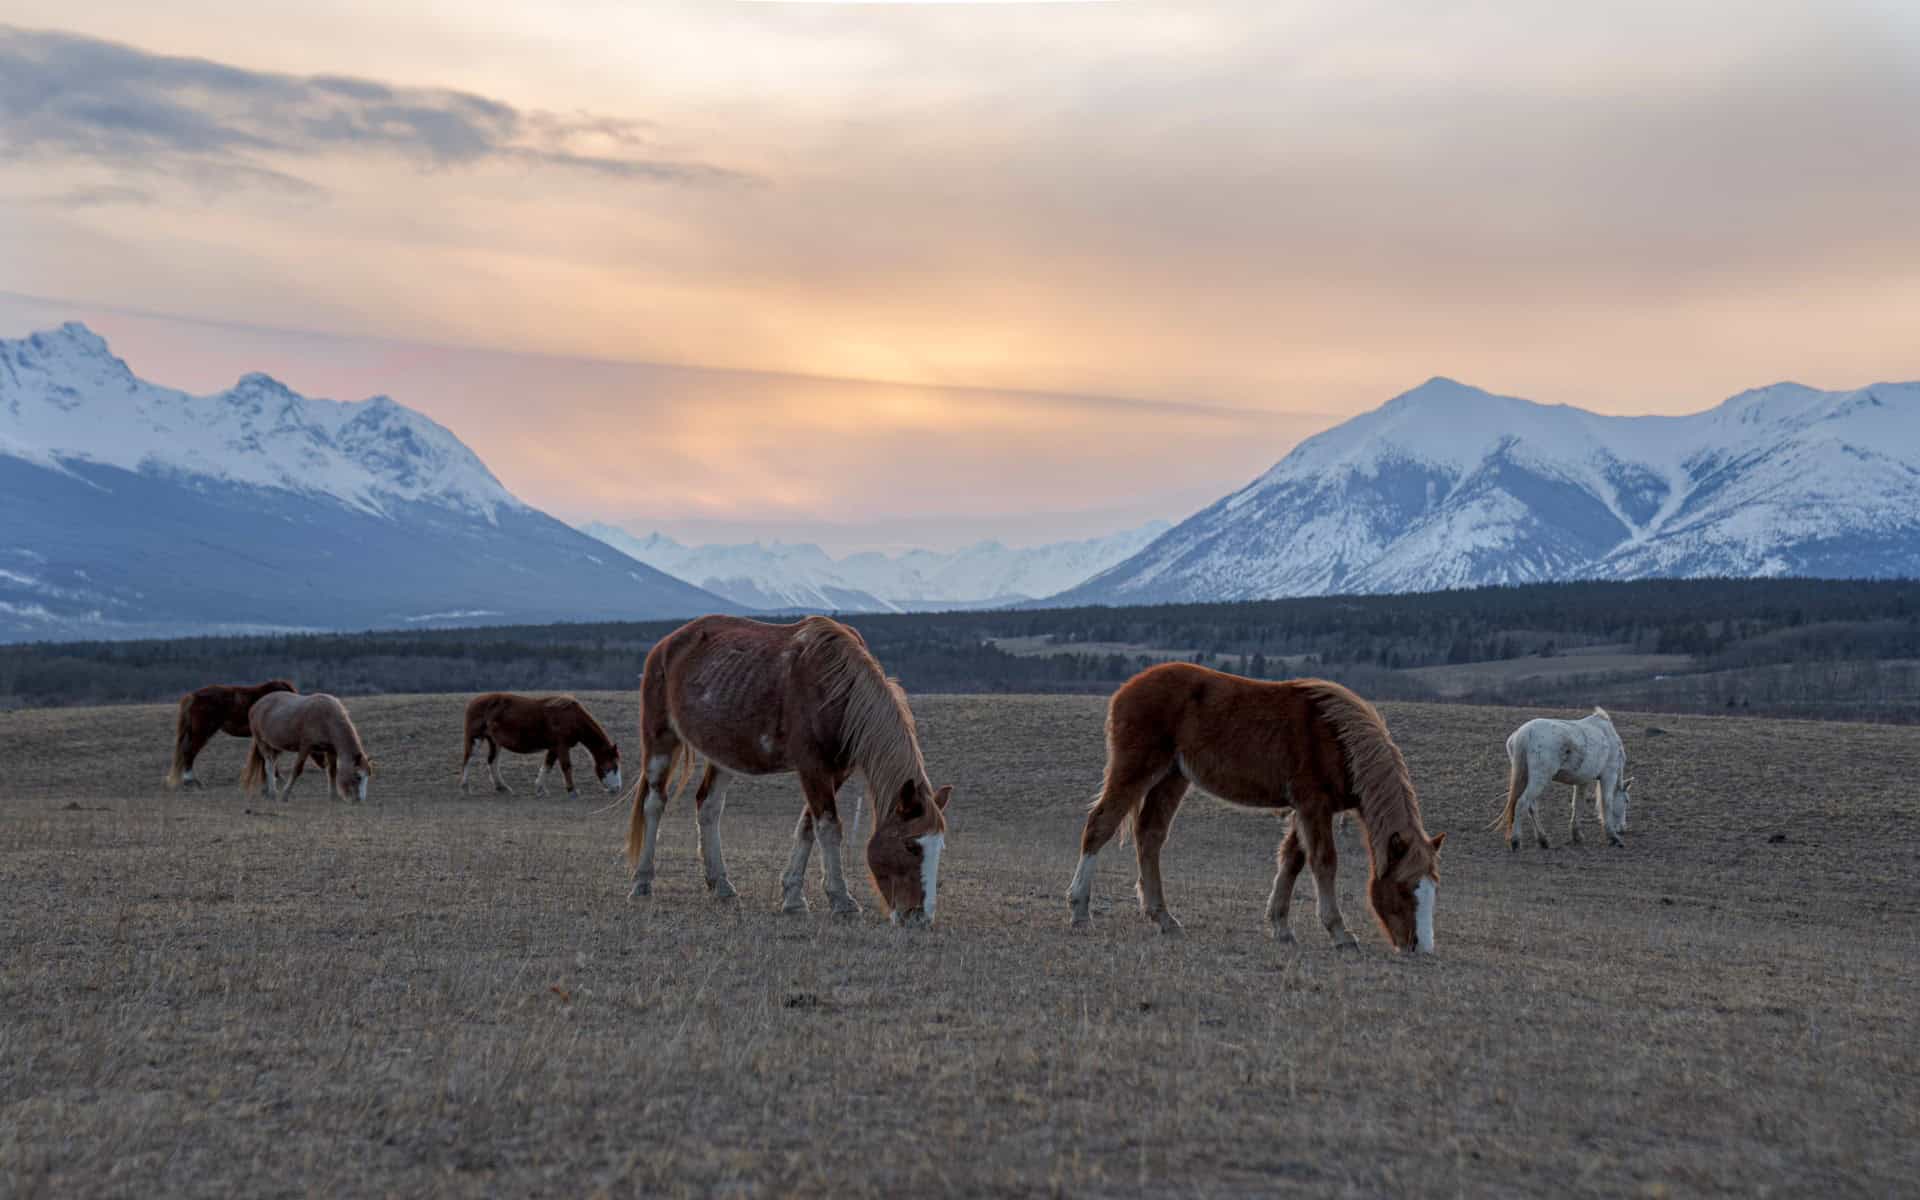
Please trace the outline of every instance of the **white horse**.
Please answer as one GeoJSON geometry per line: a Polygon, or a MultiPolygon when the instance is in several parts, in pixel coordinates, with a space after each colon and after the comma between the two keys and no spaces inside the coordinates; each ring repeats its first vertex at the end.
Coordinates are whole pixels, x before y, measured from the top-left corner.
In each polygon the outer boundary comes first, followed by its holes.
{"type": "Polygon", "coordinates": [[[1623,846],[1633,778],[1627,774],[1625,748],[1606,711],[1596,707],[1591,715],[1577,721],[1540,718],[1527,721],[1508,737],[1506,747],[1510,763],[1510,787],[1505,809],[1494,825],[1504,824],[1511,851],[1519,849],[1518,815],[1529,813],[1540,848],[1550,848],[1538,811],[1538,802],[1552,781],[1573,785],[1570,813],[1570,841],[1580,842],[1577,814],[1582,786],[1593,783],[1596,813],[1613,846],[1623,846]]]}

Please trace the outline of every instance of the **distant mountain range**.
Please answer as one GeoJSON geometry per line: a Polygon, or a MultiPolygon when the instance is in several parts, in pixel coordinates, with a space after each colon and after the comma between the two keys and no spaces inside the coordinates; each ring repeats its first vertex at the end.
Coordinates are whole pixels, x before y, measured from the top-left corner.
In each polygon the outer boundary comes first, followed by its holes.
{"type": "Polygon", "coordinates": [[[228,391],[198,397],[142,381],[87,327],[71,324],[19,340],[0,340],[0,640],[112,637],[246,630],[324,629],[674,617],[741,608],[625,556],[514,498],[456,436],[431,420],[382,396],[354,404],[302,397],[265,375],[247,375],[228,391]]]}
{"type": "Polygon", "coordinates": [[[758,543],[686,546],[657,532],[641,538],[608,523],[585,524],[581,530],[630,556],[744,606],[772,610],[876,612],[1011,606],[1054,594],[1128,557],[1171,527],[1160,521],[1107,536],[1017,549],[987,540],[947,554],[919,549],[893,555],[867,552],[834,559],[814,544],[758,543]]]}
{"type": "Polygon", "coordinates": [[[384,396],[352,404],[304,397],[258,373],[215,395],[195,396],[142,381],[82,324],[0,343],[0,641],[683,617],[707,612],[890,611],[1002,606],[1223,601],[1344,592],[1398,592],[1569,579],[1674,576],[1920,577],[1920,383],[1884,384],[1840,393],[1778,383],[1685,417],[1617,417],[1501,396],[1439,378],[1301,444],[1260,478],[1173,527],[1158,523],[1099,538],[1018,549],[988,541],[954,552],[858,553],[837,560],[811,544],[686,545],[597,523],[580,532],[516,499],[451,431],[384,396]]]}
{"type": "Polygon", "coordinates": [[[1138,553],[1047,601],[1061,605],[1217,601],[1334,593],[1404,592],[1569,579],[1728,576],[1904,577],[1920,575],[1920,383],[1880,384],[1850,392],[1823,392],[1789,382],[1742,393],[1707,411],[1679,417],[1617,417],[1497,395],[1439,378],[1304,442],[1264,475],[1166,532],[1138,553]]]}

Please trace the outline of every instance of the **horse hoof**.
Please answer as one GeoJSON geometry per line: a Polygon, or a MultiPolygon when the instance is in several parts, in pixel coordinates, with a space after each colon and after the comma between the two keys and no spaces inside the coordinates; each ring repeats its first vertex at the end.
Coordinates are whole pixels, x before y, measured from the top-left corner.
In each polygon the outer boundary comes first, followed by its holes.
{"type": "Polygon", "coordinates": [[[1538,838],[1538,842],[1539,848],[1546,850],[1551,849],[1551,842],[1543,836],[1538,838]]]}
{"type": "Polygon", "coordinates": [[[1168,915],[1159,921],[1159,931],[1163,936],[1176,937],[1184,936],[1184,928],[1180,922],[1168,915]]]}
{"type": "Polygon", "coordinates": [[[632,886],[629,895],[629,899],[648,897],[651,892],[651,881],[636,881],[632,886]]]}
{"type": "Polygon", "coordinates": [[[797,901],[790,901],[783,904],[780,911],[783,915],[800,916],[810,913],[810,907],[806,900],[802,899],[797,901]]]}
{"type": "Polygon", "coordinates": [[[709,882],[709,889],[713,899],[729,899],[737,897],[737,892],[728,880],[723,879],[716,882],[709,882]]]}
{"type": "Polygon", "coordinates": [[[1618,848],[1625,848],[1625,844],[1623,840],[1617,837],[1610,837],[1609,842],[1610,846],[1618,848]]]}
{"type": "Polygon", "coordinates": [[[1282,925],[1272,925],[1270,929],[1270,935],[1275,944],[1292,945],[1296,944],[1296,938],[1289,927],[1282,925]]]}
{"type": "Polygon", "coordinates": [[[1070,921],[1070,929],[1075,930],[1091,930],[1092,922],[1089,916],[1075,914],[1070,921]]]}
{"type": "Polygon", "coordinates": [[[1357,939],[1350,933],[1343,933],[1335,938],[1333,948],[1337,951],[1350,951],[1359,949],[1357,939]]]}
{"type": "Polygon", "coordinates": [[[1519,839],[1516,837],[1509,841],[1509,846],[1510,852],[1517,852],[1520,847],[1519,839]]]}
{"type": "Polygon", "coordinates": [[[578,791],[573,789],[570,789],[567,794],[568,799],[574,801],[578,801],[580,798],[578,791]]]}
{"type": "Polygon", "coordinates": [[[830,912],[835,919],[854,919],[861,915],[862,909],[857,904],[845,907],[835,905],[830,912]]]}

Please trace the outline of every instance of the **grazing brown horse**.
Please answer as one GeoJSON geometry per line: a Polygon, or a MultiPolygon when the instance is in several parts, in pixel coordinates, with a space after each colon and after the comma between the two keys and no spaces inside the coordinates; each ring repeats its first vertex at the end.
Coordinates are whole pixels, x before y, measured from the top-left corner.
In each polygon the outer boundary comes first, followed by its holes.
{"type": "Polygon", "coordinates": [[[595,774],[608,792],[616,795],[623,791],[619,749],[585,707],[573,696],[529,697],[497,692],[476,696],[465,709],[465,744],[460,781],[462,792],[467,792],[470,761],[477,744],[484,742],[487,748],[486,766],[496,792],[511,792],[500,776],[496,760],[501,749],[514,753],[546,753],[546,758],[536,778],[535,795],[544,795],[547,772],[559,763],[569,798],[577,799],[570,753],[574,745],[585,745],[593,760],[595,774]]]}
{"type": "Polygon", "coordinates": [[[1186,663],[1166,663],[1137,674],[1111,698],[1107,720],[1108,759],[1104,785],[1083,826],[1081,858],[1068,894],[1074,926],[1087,925],[1095,857],[1127,820],[1133,824],[1139,872],[1137,891],[1143,912],[1169,934],[1181,928],[1164,903],[1159,856],[1177,809],[1191,783],[1236,805],[1293,810],[1278,852],[1278,867],[1266,913],[1276,941],[1293,942],[1288,915],[1293,887],[1303,865],[1312,865],[1321,922],[1337,947],[1354,947],[1335,897],[1336,852],[1332,826],[1334,813],[1357,809],[1370,859],[1369,906],[1392,944],[1402,950],[1432,951],[1438,852],[1446,834],[1427,838],[1406,764],[1376,709],[1345,687],[1325,680],[1253,681],[1186,663]]]}
{"type": "Polygon", "coordinates": [[[252,741],[241,785],[249,796],[257,795],[264,781],[281,802],[287,801],[310,756],[325,767],[331,786],[341,799],[359,802],[366,800],[367,782],[375,767],[342,703],[324,692],[308,695],[275,692],[254,703],[249,719],[252,741]],[[279,784],[277,762],[283,751],[295,754],[294,768],[284,787],[279,784]]]}
{"type": "Polygon", "coordinates": [[[783,882],[783,911],[805,913],[804,878],[813,843],[820,845],[825,889],[834,914],[860,912],[844,881],[836,793],[853,771],[862,773],[876,813],[866,852],[873,889],[893,922],[918,925],[933,921],[951,787],[931,788],[910,709],[898,685],[888,679],[856,630],[818,615],[785,626],[726,616],[696,618],[659,641],[647,656],[641,687],[641,729],[646,776],[634,799],[627,842],[634,897],[650,895],[659,825],[673,777],[695,751],[708,759],[710,774],[696,796],[698,839],[708,887],[718,898],[736,895],[727,877],[718,830],[731,777],[797,772],[805,798],[783,882]]]}
{"type": "Polygon", "coordinates": [[[178,704],[175,745],[172,766],[163,783],[169,788],[202,786],[193,771],[197,756],[216,733],[222,732],[235,737],[249,737],[248,714],[254,702],[264,695],[276,692],[293,692],[297,690],[290,681],[272,680],[254,686],[225,684],[209,685],[182,696],[178,704]]]}

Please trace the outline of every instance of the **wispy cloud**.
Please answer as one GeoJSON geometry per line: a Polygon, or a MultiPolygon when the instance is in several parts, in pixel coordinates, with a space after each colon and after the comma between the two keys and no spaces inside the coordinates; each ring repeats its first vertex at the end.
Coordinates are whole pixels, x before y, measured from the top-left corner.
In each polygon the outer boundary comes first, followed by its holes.
{"type": "Polygon", "coordinates": [[[503,101],[465,91],[401,85],[335,75],[302,76],[251,70],[204,59],[153,54],[126,45],[72,34],[0,26],[0,154],[98,162],[116,169],[154,171],[208,190],[264,186],[291,193],[319,190],[296,171],[299,160],[344,151],[393,155],[431,169],[499,163],[577,171],[626,180],[677,183],[739,182],[746,176],[721,166],[657,154],[648,123],[606,115],[523,110],[503,101]]]}

